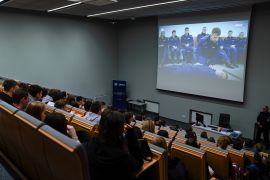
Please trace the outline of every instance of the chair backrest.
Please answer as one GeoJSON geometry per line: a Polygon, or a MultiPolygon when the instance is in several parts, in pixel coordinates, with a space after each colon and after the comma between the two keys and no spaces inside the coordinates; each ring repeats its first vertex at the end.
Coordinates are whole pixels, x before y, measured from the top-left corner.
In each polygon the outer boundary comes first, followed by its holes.
{"type": "Polygon", "coordinates": [[[244,161],[245,153],[242,151],[237,150],[232,148],[228,148],[229,155],[231,162],[236,164],[242,169],[240,170],[244,170],[245,166],[244,168],[244,161]]]}
{"type": "Polygon", "coordinates": [[[60,109],[56,109],[55,112],[63,114],[68,122],[70,122],[75,115],[60,109]]]}
{"type": "Polygon", "coordinates": [[[73,107],[72,110],[74,113],[75,114],[78,116],[83,117],[85,116],[86,112],[85,110],[78,108],[73,107]]]}
{"type": "Polygon", "coordinates": [[[187,139],[185,137],[177,136],[176,136],[174,140],[174,142],[185,144],[186,144],[187,139]]]}
{"type": "Polygon", "coordinates": [[[154,168],[153,179],[162,180],[168,180],[168,155],[166,150],[157,146],[153,145],[154,144],[149,144],[149,146],[153,154],[153,158],[157,160],[158,161],[157,166],[153,166],[152,168],[154,168]]]}
{"type": "Polygon", "coordinates": [[[47,114],[50,113],[51,113],[55,112],[56,108],[48,105],[46,103],[45,108],[47,114]]]}
{"type": "Polygon", "coordinates": [[[197,141],[199,144],[209,146],[216,147],[216,143],[211,142],[206,139],[201,138],[197,138],[197,141]]]}
{"type": "Polygon", "coordinates": [[[20,111],[4,102],[0,101],[0,149],[4,154],[22,173],[26,177],[30,179],[39,179],[43,180],[50,179],[62,179],[66,178],[71,179],[89,179],[88,163],[87,155],[81,144],[49,127],[42,122],[24,112],[20,111]]]}
{"type": "Polygon", "coordinates": [[[256,162],[255,161],[254,157],[255,153],[251,151],[241,149],[243,150],[240,151],[244,152],[244,153],[248,160],[252,163],[256,162]]]}
{"type": "Polygon", "coordinates": [[[208,146],[203,145],[199,148],[206,151],[206,153],[208,165],[210,165],[214,171],[218,178],[222,178],[227,179],[229,178],[229,159],[228,152],[225,150],[220,149],[220,148],[208,146]]]}
{"type": "Polygon", "coordinates": [[[206,155],[205,151],[200,149],[189,146],[181,143],[175,142],[172,145],[171,152],[171,156],[179,158],[180,160],[184,165],[184,166],[188,172],[189,176],[190,179],[195,180],[206,180],[207,178],[207,171],[208,169],[206,161],[206,155]]]}
{"type": "Polygon", "coordinates": [[[153,143],[151,142],[157,137],[161,137],[165,139],[167,146],[168,149],[170,149],[172,143],[172,139],[163,137],[153,133],[146,131],[144,133],[143,139],[144,137],[149,143],[153,143]]]}
{"type": "Polygon", "coordinates": [[[73,108],[73,106],[69,105],[65,105],[64,110],[68,112],[72,112],[71,111],[73,108]]]}
{"type": "Polygon", "coordinates": [[[220,113],[219,120],[219,126],[225,128],[230,128],[230,114],[220,113]]]}
{"type": "Polygon", "coordinates": [[[92,131],[94,126],[94,124],[90,124],[92,123],[88,121],[81,117],[74,116],[70,122],[71,125],[75,127],[76,130],[81,130],[87,132],[90,136],[92,135],[92,131]]]}

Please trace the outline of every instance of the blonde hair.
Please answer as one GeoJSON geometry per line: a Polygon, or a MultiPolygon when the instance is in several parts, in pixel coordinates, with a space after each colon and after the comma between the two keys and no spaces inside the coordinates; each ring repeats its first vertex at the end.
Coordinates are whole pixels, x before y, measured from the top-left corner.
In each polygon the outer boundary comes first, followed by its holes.
{"type": "Polygon", "coordinates": [[[152,144],[153,144],[166,150],[167,152],[168,148],[167,150],[167,145],[166,140],[162,137],[155,137],[153,141],[152,140],[152,144]]]}
{"type": "Polygon", "coordinates": [[[42,114],[45,110],[45,105],[42,103],[37,101],[33,101],[35,102],[31,102],[30,105],[29,103],[26,109],[26,113],[27,113],[32,116],[42,121],[42,114]]]}
{"type": "Polygon", "coordinates": [[[217,146],[224,150],[226,150],[228,145],[229,145],[228,140],[226,136],[221,136],[218,138],[217,145],[217,146]]]}
{"type": "Polygon", "coordinates": [[[143,122],[142,126],[142,130],[150,132],[155,133],[155,125],[153,121],[149,118],[146,118],[143,122]]]}

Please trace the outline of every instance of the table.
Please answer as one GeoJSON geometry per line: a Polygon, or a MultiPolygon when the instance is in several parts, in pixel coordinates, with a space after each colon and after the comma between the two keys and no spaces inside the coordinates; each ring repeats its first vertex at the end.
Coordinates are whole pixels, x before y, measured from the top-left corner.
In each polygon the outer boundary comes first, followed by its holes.
{"type": "MultiPolygon", "coordinates": [[[[203,131],[207,132],[208,139],[209,137],[213,137],[217,143],[218,138],[221,136],[229,136],[233,133],[237,133],[238,137],[242,135],[241,131],[238,131],[228,132],[214,130],[210,127],[197,126],[194,124],[193,126],[192,124],[193,131],[198,135],[200,135],[203,131]]],[[[219,127],[217,127],[218,130],[221,128],[219,127]]]]}

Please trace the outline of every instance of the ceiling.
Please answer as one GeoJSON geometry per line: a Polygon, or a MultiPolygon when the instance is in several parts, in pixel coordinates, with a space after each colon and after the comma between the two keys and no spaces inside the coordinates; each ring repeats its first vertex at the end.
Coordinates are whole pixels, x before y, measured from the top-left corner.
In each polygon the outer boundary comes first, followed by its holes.
{"type": "MultiPolygon", "coordinates": [[[[153,16],[157,16],[173,14],[189,12],[221,9],[229,7],[249,7],[255,4],[265,2],[270,2],[270,0],[186,0],[188,1],[164,5],[122,12],[117,13],[98,16],[97,18],[122,20],[125,19],[142,17],[153,16]]],[[[56,11],[51,13],[63,14],[81,16],[85,16],[93,14],[100,13],[139,6],[166,2],[171,0],[118,0],[118,2],[111,4],[102,6],[98,6],[87,4],[82,4],[64,9],[56,11]]],[[[67,0],[11,0],[1,5],[1,6],[11,8],[47,12],[47,10],[56,8],[62,6],[68,5],[74,3],[67,0]]]]}

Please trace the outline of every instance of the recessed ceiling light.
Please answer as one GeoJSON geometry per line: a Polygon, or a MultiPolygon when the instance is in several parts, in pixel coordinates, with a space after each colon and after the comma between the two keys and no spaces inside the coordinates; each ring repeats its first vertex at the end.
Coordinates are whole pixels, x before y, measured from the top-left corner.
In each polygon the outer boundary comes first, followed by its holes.
{"type": "Polygon", "coordinates": [[[173,0],[175,1],[171,1],[160,3],[152,4],[148,5],[138,6],[130,8],[128,8],[117,10],[111,11],[100,13],[88,15],[87,17],[92,17],[99,16],[103,15],[116,13],[121,12],[129,11],[139,9],[145,8],[158,6],[170,4],[181,2],[185,1],[187,0],[173,0]]]}
{"type": "Polygon", "coordinates": [[[75,3],[63,6],[56,8],[48,10],[47,12],[51,12],[63,9],[67,8],[81,4],[83,3],[81,2],[77,2],[75,3]]]}

